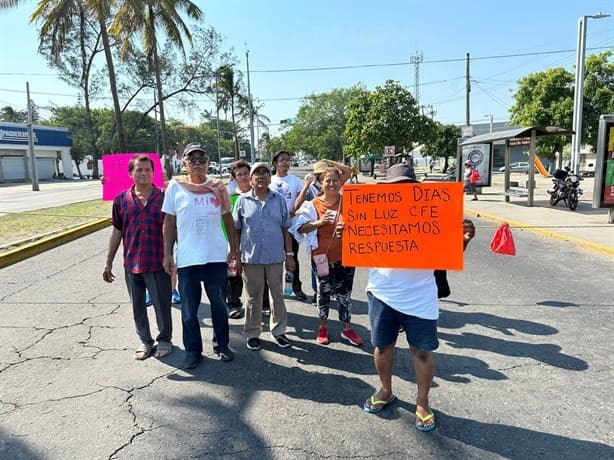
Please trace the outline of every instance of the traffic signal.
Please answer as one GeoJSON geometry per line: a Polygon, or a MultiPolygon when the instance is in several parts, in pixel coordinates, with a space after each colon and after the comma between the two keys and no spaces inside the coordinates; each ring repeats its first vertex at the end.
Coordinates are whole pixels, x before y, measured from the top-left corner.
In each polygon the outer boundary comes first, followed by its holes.
{"type": "Polygon", "coordinates": [[[284,119],[280,120],[280,124],[283,125],[293,124],[292,123],[292,119],[290,118],[286,118],[288,119],[284,119]]]}

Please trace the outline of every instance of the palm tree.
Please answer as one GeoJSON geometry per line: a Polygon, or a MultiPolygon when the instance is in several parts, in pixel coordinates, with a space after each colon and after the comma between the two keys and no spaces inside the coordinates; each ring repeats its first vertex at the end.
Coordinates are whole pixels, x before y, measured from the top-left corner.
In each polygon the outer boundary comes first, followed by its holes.
{"type": "Polygon", "coordinates": [[[192,36],[187,26],[178,14],[178,10],[185,10],[189,17],[198,20],[202,17],[202,11],[192,2],[188,0],[133,0],[122,4],[116,13],[110,30],[115,36],[125,39],[120,49],[120,56],[124,57],[128,56],[132,47],[132,40],[134,36],[140,33],[142,39],[143,47],[149,63],[153,67],[156,78],[157,97],[159,106],[160,121],[162,142],[162,152],[165,157],[165,167],[168,179],[172,176],[172,170],[170,162],[170,154],[164,108],[164,99],[160,67],[160,57],[158,53],[158,30],[160,26],[172,44],[183,50],[182,34],[192,43],[192,36]]]}
{"type": "MultiPolygon", "coordinates": [[[[260,134],[259,136],[260,129],[267,133],[269,132],[268,125],[272,122],[269,118],[261,112],[265,104],[258,102],[252,102],[252,109],[253,119],[257,132],[255,143],[256,143],[256,149],[259,149],[260,141],[259,143],[260,134]]],[[[249,114],[249,100],[243,96],[239,96],[241,121],[246,121],[249,123],[250,119],[249,114]]]]}
{"type": "MultiPolygon", "coordinates": [[[[109,81],[114,107],[116,128],[118,136],[119,150],[126,151],[126,144],[122,120],[122,114],[118,96],[115,71],[106,22],[109,17],[112,0],[40,0],[35,10],[30,18],[30,22],[41,21],[40,38],[49,37],[53,42],[52,53],[61,53],[63,49],[68,33],[73,26],[73,22],[79,15],[79,10],[82,8],[95,17],[99,25],[109,76],[109,81]]],[[[5,9],[15,7],[24,2],[23,0],[0,0],[0,9],[5,9]]]]}
{"type": "Polygon", "coordinates": [[[234,71],[233,67],[229,64],[224,64],[217,71],[217,83],[219,91],[218,107],[227,113],[229,109],[231,113],[232,128],[234,133],[235,155],[235,159],[239,159],[239,152],[240,148],[235,117],[235,107],[242,104],[240,102],[248,100],[241,95],[242,85],[241,83],[242,75],[239,71],[234,71]]]}

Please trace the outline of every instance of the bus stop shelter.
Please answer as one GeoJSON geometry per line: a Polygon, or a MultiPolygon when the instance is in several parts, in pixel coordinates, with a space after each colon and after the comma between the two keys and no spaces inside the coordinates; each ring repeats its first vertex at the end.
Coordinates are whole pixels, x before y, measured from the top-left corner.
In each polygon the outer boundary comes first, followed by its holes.
{"type": "Polygon", "coordinates": [[[505,141],[504,159],[505,163],[504,189],[505,199],[506,203],[510,201],[510,196],[527,196],[527,205],[533,207],[535,183],[535,150],[536,138],[542,136],[565,136],[572,135],[574,131],[554,126],[534,126],[525,128],[518,128],[474,136],[460,143],[460,147],[479,144],[489,144],[491,153],[493,151],[492,144],[498,141],[505,141]],[[516,139],[519,138],[530,138],[529,165],[529,176],[526,190],[518,189],[512,189],[510,186],[510,151],[509,144],[511,139],[516,139]]]}

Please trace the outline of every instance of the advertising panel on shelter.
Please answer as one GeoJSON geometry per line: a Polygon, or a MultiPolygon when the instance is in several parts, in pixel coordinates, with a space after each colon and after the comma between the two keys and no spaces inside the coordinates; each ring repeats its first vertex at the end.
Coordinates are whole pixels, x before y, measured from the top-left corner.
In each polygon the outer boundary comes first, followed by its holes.
{"type": "Polygon", "coordinates": [[[428,183],[368,184],[344,186],[342,205],[344,220],[342,262],[346,266],[428,269],[463,269],[463,184],[458,182],[434,182],[428,183]]]}
{"type": "Polygon", "coordinates": [[[593,208],[607,208],[614,207],[614,115],[601,115],[599,123],[599,128],[595,168],[595,178],[593,196],[593,208]]]}
{"type": "Polygon", "coordinates": [[[478,185],[485,186],[491,186],[491,167],[492,159],[491,144],[472,144],[474,145],[462,146],[461,149],[461,161],[459,168],[461,171],[461,179],[462,177],[462,169],[466,161],[469,161],[473,167],[477,169],[481,177],[481,179],[478,185]]]}
{"type": "MultiPolygon", "coordinates": [[[[136,153],[122,153],[120,154],[103,155],[102,160],[104,176],[103,185],[103,201],[111,201],[120,193],[133,185],[133,181],[128,172],[128,165],[131,158],[138,154],[136,153]]],[[[154,163],[154,170],[153,183],[158,187],[164,189],[164,183],[163,170],[160,158],[156,153],[141,153],[150,157],[154,163]]]]}

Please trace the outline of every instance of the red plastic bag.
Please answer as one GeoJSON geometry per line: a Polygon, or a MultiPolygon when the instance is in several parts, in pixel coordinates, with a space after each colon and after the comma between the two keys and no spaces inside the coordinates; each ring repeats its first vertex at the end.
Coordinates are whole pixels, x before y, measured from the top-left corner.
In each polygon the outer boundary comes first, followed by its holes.
{"type": "Polygon", "coordinates": [[[492,252],[505,255],[516,255],[515,246],[511,231],[508,224],[504,221],[496,231],[490,243],[490,248],[492,252]]]}

